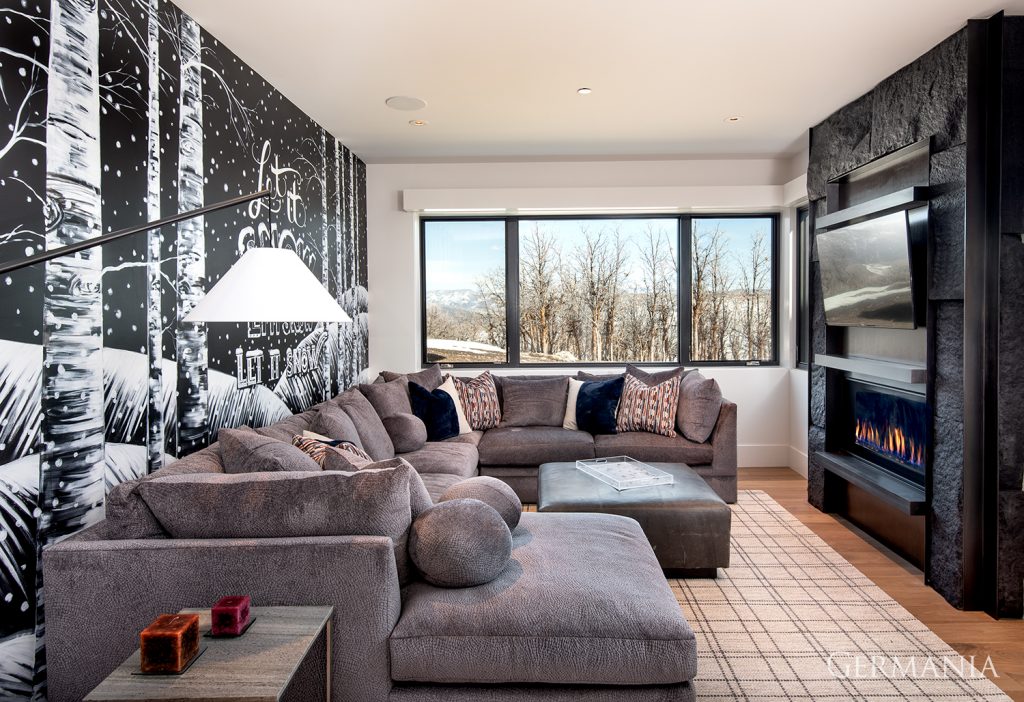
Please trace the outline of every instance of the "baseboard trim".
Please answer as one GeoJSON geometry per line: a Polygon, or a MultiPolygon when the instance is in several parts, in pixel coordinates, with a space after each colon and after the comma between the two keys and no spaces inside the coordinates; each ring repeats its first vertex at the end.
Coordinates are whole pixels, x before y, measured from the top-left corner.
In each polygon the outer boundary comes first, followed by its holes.
{"type": "Polygon", "coordinates": [[[806,478],[808,474],[808,457],[806,453],[790,445],[788,466],[793,470],[806,478]]]}
{"type": "Polygon", "coordinates": [[[770,467],[785,466],[790,464],[790,445],[774,445],[742,444],[737,446],[737,462],[739,467],[770,467]]]}

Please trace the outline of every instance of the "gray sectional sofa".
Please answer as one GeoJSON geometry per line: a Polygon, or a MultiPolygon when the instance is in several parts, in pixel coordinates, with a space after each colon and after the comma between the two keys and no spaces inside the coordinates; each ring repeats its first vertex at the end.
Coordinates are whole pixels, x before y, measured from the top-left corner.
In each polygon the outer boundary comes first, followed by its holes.
{"type": "MultiPolygon", "coordinates": [[[[659,700],[693,700],[697,643],[643,533],[635,520],[611,515],[526,513],[513,533],[512,561],[495,581],[475,587],[442,589],[419,579],[402,586],[392,538],[374,535],[187,539],[155,534],[145,539],[122,526],[144,518],[131,498],[135,487],[126,483],[108,497],[108,515],[119,514],[45,550],[49,698],[55,702],[80,699],[137,647],[138,632],[159,613],[211,604],[224,594],[251,593],[255,606],[323,604],[334,605],[332,700],[406,700],[659,700]]],[[[451,485],[481,473],[507,481],[526,502],[535,499],[537,465],[546,462],[625,453],[641,459],[690,463],[727,501],[736,499],[735,405],[725,402],[709,443],[699,446],[682,439],[626,434],[607,438],[554,427],[517,427],[466,434],[401,455],[415,468],[434,501],[451,485]]],[[[318,426],[318,420],[342,407],[361,436],[360,415],[367,405],[355,387],[334,399],[256,432],[283,441],[318,426]]],[[[216,443],[140,480],[225,471],[220,445],[216,443]]]]}

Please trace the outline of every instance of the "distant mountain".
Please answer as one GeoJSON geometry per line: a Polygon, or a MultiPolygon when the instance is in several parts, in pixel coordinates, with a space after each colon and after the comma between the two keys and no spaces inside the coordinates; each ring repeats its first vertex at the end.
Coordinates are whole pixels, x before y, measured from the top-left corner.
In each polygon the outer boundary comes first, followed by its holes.
{"type": "Polygon", "coordinates": [[[427,291],[427,304],[436,306],[443,309],[452,310],[478,310],[483,308],[478,291],[474,289],[455,289],[451,290],[441,290],[427,291]]]}

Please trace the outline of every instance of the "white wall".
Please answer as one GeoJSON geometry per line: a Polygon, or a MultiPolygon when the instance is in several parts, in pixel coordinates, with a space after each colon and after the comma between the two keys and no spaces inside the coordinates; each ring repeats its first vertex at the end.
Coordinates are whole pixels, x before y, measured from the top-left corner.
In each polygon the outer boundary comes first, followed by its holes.
{"type": "Polygon", "coordinates": [[[781,212],[780,249],[780,356],[780,367],[742,368],[705,368],[703,373],[718,380],[725,396],[738,404],[739,463],[743,466],[788,466],[793,455],[791,434],[792,302],[792,209],[786,205],[795,184],[785,185],[793,164],[784,159],[695,159],[654,161],[575,161],[409,164],[368,164],[367,174],[368,265],[370,305],[370,370],[410,370],[420,367],[420,300],[418,214],[412,209],[454,209],[501,201],[507,207],[547,206],[563,197],[567,207],[602,202],[604,207],[622,207],[645,203],[671,206],[679,210],[727,207],[740,212],[738,203],[746,201],[756,210],[781,212]]]}

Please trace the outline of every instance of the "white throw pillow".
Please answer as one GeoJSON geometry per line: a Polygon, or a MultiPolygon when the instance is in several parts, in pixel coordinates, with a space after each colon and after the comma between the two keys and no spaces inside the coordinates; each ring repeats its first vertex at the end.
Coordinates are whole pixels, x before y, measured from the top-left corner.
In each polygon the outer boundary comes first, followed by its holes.
{"type": "Polygon", "coordinates": [[[472,427],[468,421],[461,403],[460,397],[452,377],[448,376],[445,381],[438,389],[450,395],[453,400],[457,414],[459,427],[459,435],[473,432],[472,427]]]}
{"type": "Polygon", "coordinates": [[[564,429],[578,430],[576,415],[576,408],[579,390],[585,382],[570,378],[568,382],[568,388],[567,401],[563,424],[564,429]]]}

